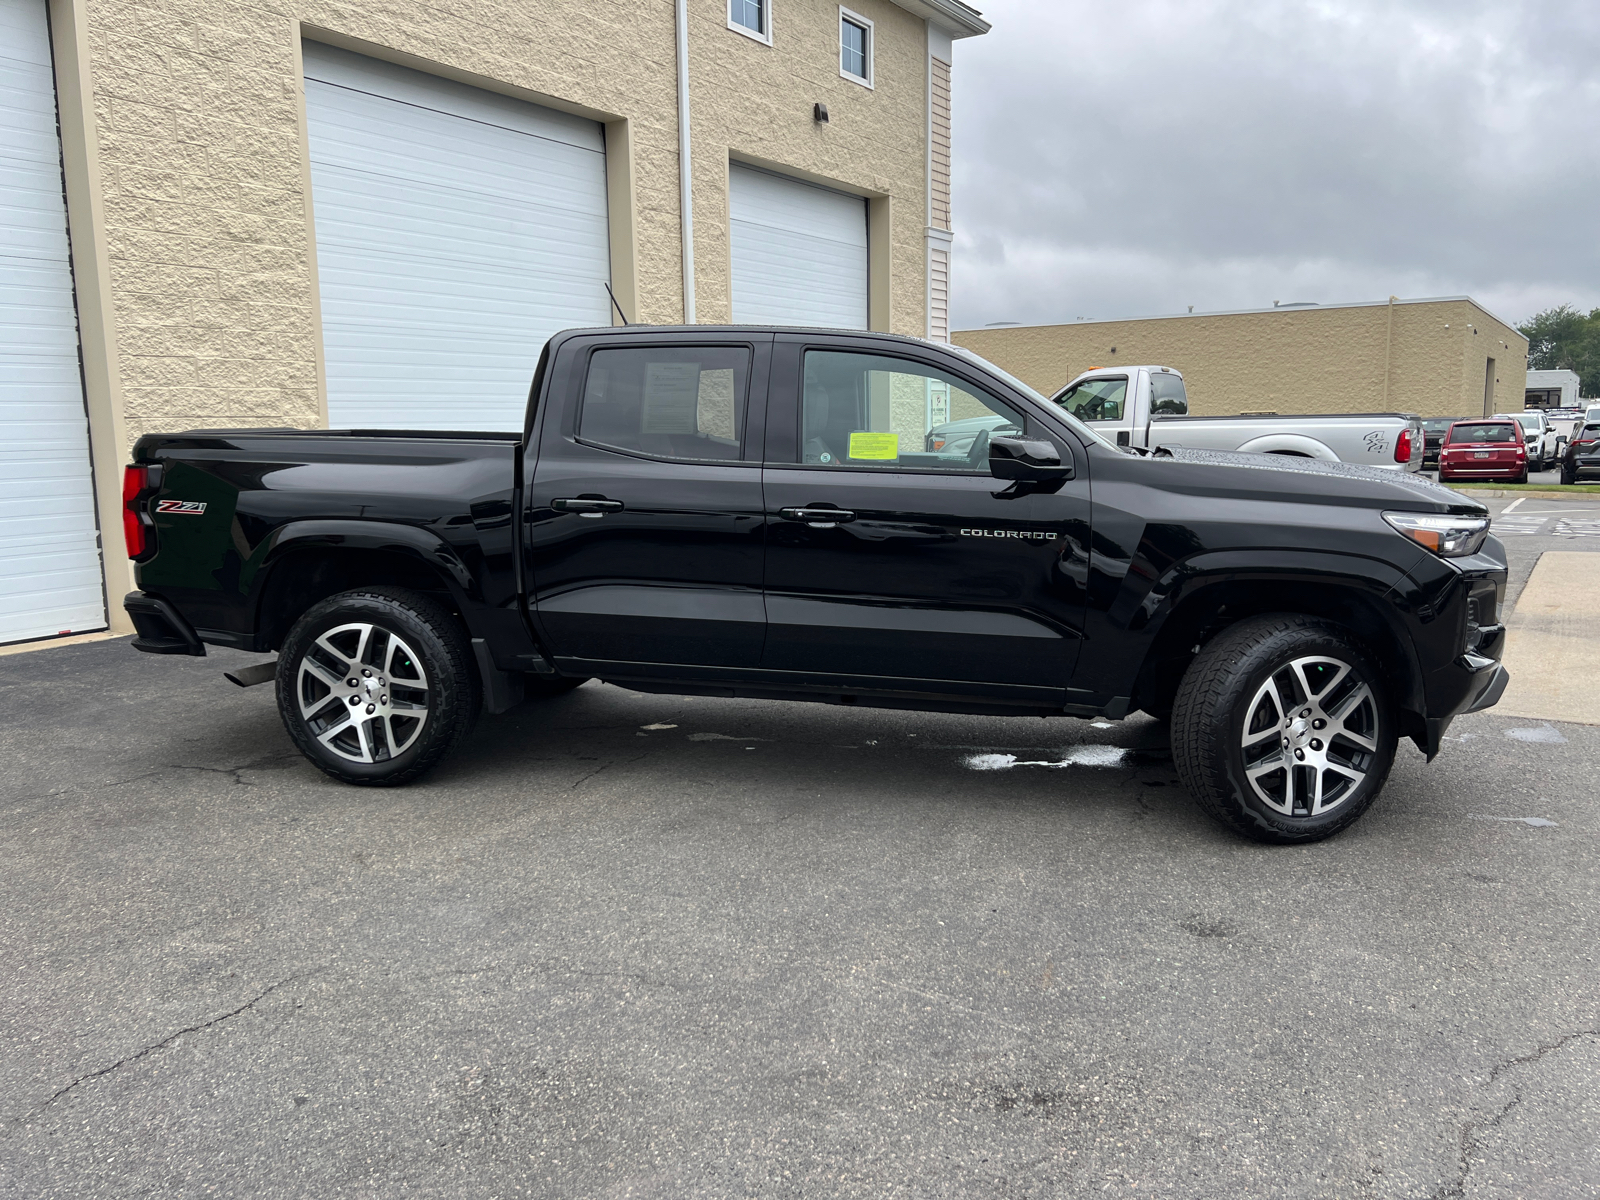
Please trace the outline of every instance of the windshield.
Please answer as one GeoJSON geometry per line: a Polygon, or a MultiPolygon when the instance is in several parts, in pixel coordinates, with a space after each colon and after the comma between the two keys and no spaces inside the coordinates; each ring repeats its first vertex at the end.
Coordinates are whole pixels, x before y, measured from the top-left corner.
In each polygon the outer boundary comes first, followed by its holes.
{"type": "Polygon", "coordinates": [[[1514,425],[1508,424],[1457,424],[1450,433],[1449,440],[1451,444],[1513,442],[1521,440],[1514,425]]]}
{"type": "Polygon", "coordinates": [[[1037,390],[981,356],[962,346],[943,342],[935,343],[943,350],[952,352],[1003,380],[1019,392],[1047,409],[1054,409],[1079,436],[1114,450],[1119,449],[1113,443],[1073,416],[1053,404],[1037,390]]]}

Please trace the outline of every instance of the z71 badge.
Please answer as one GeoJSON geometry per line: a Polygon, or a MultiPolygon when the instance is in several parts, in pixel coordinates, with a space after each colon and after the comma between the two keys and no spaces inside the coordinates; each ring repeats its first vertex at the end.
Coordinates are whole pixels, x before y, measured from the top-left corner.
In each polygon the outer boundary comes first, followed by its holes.
{"type": "Polygon", "coordinates": [[[166,499],[157,501],[156,514],[193,515],[202,515],[206,509],[206,502],[196,502],[166,499]]]}

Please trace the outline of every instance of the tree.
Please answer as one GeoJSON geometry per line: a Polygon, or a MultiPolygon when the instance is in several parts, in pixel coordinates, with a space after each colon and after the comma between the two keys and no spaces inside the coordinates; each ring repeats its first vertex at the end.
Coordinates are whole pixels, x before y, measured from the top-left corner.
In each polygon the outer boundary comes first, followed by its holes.
{"type": "Polygon", "coordinates": [[[1580,394],[1587,396],[1600,394],[1600,307],[1585,314],[1567,303],[1541,312],[1517,327],[1529,341],[1528,367],[1532,370],[1571,369],[1580,376],[1580,394]]]}

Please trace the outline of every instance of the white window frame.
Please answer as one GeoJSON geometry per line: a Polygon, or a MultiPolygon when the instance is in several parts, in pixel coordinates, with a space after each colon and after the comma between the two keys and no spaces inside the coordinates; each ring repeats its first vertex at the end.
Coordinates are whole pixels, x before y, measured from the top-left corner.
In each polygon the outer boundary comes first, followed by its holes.
{"type": "Polygon", "coordinates": [[[839,9],[839,36],[838,43],[839,73],[841,77],[869,89],[873,89],[875,38],[875,30],[873,21],[841,5],[839,9]],[[865,76],[858,76],[846,71],[843,64],[843,25],[847,21],[865,30],[865,76]]]}
{"type": "Polygon", "coordinates": [[[728,29],[764,45],[772,46],[773,15],[772,10],[774,0],[759,0],[764,18],[765,32],[759,33],[733,20],[732,11],[734,0],[728,0],[726,12],[726,21],[728,29]]]}

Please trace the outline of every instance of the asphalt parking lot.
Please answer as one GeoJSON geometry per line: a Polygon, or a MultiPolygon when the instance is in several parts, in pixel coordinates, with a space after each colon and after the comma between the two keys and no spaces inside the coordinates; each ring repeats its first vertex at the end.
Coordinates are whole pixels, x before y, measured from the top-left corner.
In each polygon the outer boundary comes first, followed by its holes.
{"type": "MultiPolygon", "coordinates": [[[[1405,743],[1383,798],[1354,829],[1327,844],[1284,850],[1239,841],[1197,815],[1174,779],[1159,725],[930,715],[633,694],[602,684],[481,722],[467,747],[421,784],[392,792],[341,787],[303,763],[279,727],[268,687],[239,691],[220,672],[252,658],[156,659],[110,640],[0,658],[0,887],[0,1194],[7,1196],[1155,1196],[1562,1197],[1600,1190],[1600,999],[1596,903],[1600,728],[1480,714],[1461,719],[1434,765],[1405,743]]],[[[1560,516],[1506,539],[1524,581],[1542,542],[1579,549],[1589,536],[1558,532],[1560,516]]]]}

